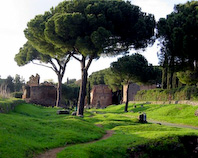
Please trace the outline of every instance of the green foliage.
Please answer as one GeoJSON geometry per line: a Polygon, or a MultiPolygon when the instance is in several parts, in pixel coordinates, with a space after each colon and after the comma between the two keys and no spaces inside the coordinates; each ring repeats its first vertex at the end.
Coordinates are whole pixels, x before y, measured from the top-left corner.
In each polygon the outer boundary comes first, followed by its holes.
{"type": "Polygon", "coordinates": [[[14,109],[17,105],[24,103],[24,101],[20,99],[12,98],[6,99],[8,98],[0,98],[0,113],[7,113],[14,109]]]}
{"type": "Polygon", "coordinates": [[[154,33],[154,29],[155,23],[153,15],[147,15],[141,12],[140,8],[132,5],[123,1],[96,1],[98,2],[87,0],[75,0],[60,3],[54,10],[53,7],[50,11],[46,12],[42,15],[38,15],[28,23],[27,28],[24,32],[26,37],[33,47],[37,50],[43,54],[48,55],[52,57],[58,56],[59,58],[64,56],[69,50],[69,52],[73,51],[74,46],[84,56],[92,55],[97,54],[106,53],[115,49],[119,50],[116,44],[119,40],[119,48],[121,45],[121,49],[125,49],[131,44],[138,48],[147,46],[147,43],[152,43],[153,39],[151,39],[154,33]],[[120,28],[120,23],[123,23],[122,28],[120,28]],[[134,31],[138,29],[140,31],[134,31]]]}
{"type": "Polygon", "coordinates": [[[177,76],[179,79],[181,83],[189,85],[195,85],[198,81],[198,72],[197,71],[193,71],[188,70],[181,72],[177,72],[177,76]]]}
{"type": "Polygon", "coordinates": [[[160,38],[161,44],[161,52],[159,55],[161,63],[164,67],[165,68],[169,67],[169,72],[172,73],[180,71],[184,71],[182,75],[180,72],[180,76],[183,76],[186,74],[185,79],[181,77],[180,78],[183,83],[185,82],[189,84],[190,83],[194,83],[195,79],[193,74],[189,74],[192,72],[186,71],[187,70],[194,71],[197,66],[198,55],[196,54],[194,50],[196,50],[196,46],[198,43],[198,8],[197,10],[198,2],[196,1],[188,1],[187,3],[183,4],[179,4],[175,6],[174,11],[165,18],[160,19],[157,25],[158,33],[158,37],[160,38]],[[192,81],[189,80],[191,80],[190,76],[192,77],[192,81]]]}
{"type": "Polygon", "coordinates": [[[153,67],[152,65],[148,65],[148,61],[142,55],[135,53],[137,54],[133,54],[130,56],[125,56],[121,58],[119,58],[117,62],[115,62],[111,63],[111,71],[117,75],[120,79],[122,82],[122,84],[128,84],[132,82],[139,83],[156,83],[155,79],[156,80],[159,80],[159,75],[160,77],[161,75],[161,70],[157,67],[153,67]],[[158,79],[156,79],[157,77],[158,79]]]}
{"type": "Polygon", "coordinates": [[[105,84],[105,74],[107,73],[107,69],[103,69],[105,70],[96,71],[98,72],[93,72],[89,77],[90,86],[93,87],[93,85],[105,84]]]}
{"type": "MultiPolygon", "coordinates": [[[[132,47],[136,49],[139,48],[144,48],[148,45],[154,43],[153,36],[154,34],[155,20],[153,15],[143,13],[139,7],[131,5],[129,2],[121,1],[106,1],[84,0],[73,0],[60,3],[58,6],[42,15],[38,15],[27,24],[27,28],[24,32],[26,37],[32,46],[38,51],[43,54],[48,55],[52,58],[59,59],[65,58],[67,55],[72,56],[81,63],[82,77],[82,81],[79,98],[79,109],[80,115],[83,115],[84,101],[85,99],[87,79],[87,72],[93,59],[97,59],[101,54],[110,55],[116,55],[125,51],[132,47]],[[87,65],[86,60],[88,60],[87,65]]],[[[62,62],[59,60],[58,64],[62,62]]],[[[61,68],[65,66],[60,66],[61,68]]]]}
{"type": "Polygon", "coordinates": [[[67,104],[71,104],[73,105],[77,103],[79,93],[79,89],[80,89],[79,85],[78,85],[74,83],[65,83],[67,84],[63,84],[62,87],[62,96],[64,100],[65,100],[67,104]]]}
{"type": "Polygon", "coordinates": [[[111,69],[113,72],[114,73],[121,77],[122,79],[123,84],[129,84],[131,82],[139,82],[143,81],[145,73],[144,73],[145,68],[147,68],[148,64],[147,60],[141,55],[139,54],[134,54],[130,56],[125,56],[121,58],[119,58],[117,62],[115,62],[111,63],[111,69]]]}
{"type": "MultiPolygon", "coordinates": [[[[0,97],[4,97],[7,98],[11,97],[15,97],[15,95],[16,94],[20,93],[22,91],[22,87],[24,84],[24,80],[21,76],[20,78],[20,75],[16,74],[15,78],[14,78],[10,76],[9,76],[5,79],[0,79],[0,97]]],[[[19,95],[17,96],[16,97],[17,98],[22,98],[22,94],[21,96],[19,95]]]]}
{"type": "Polygon", "coordinates": [[[23,46],[23,47],[20,48],[19,53],[15,55],[15,61],[16,61],[18,66],[23,66],[31,62],[31,61],[38,60],[45,63],[48,63],[50,60],[51,59],[49,55],[46,55],[41,53],[34,48],[30,43],[30,42],[27,41],[23,46]]]}
{"type": "Polygon", "coordinates": [[[111,70],[109,67],[107,70],[104,78],[105,84],[109,86],[109,88],[111,88],[113,92],[115,92],[119,90],[122,90],[122,78],[111,70]]]}
{"type": "Polygon", "coordinates": [[[120,77],[116,74],[112,72],[110,68],[109,68],[95,72],[92,73],[89,77],[89,79],[91,87],[94,85],[103,84],[108,85],[109,88],[114,92],[115,92],[122,89],[122,81],[120,77]]]}
{"type": "Polygon", "coordinates": [[[178,100],[188,100],[197,101],[198,99],[198,88],[194,86],[186,86],[182,87],[173,89],[166,90],[158,89],[146,90],[138,91],[135,97],[135,100],[138,101],[161,101],[178,100]]]}

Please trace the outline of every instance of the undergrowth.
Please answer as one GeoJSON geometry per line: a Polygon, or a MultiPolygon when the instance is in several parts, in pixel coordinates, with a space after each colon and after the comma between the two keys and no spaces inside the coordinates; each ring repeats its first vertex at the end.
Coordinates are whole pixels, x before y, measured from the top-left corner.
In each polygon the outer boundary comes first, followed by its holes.
{"type": "Polygon", "coordinates": [[[168,89],[164,90],[162,89],[158,89],[144,90],[138,91],[135,97],[135,100],[138,101],[169,101],[169,99],[174,100],[187,100],[198,101],[198,88],[195,86],[183,86],[185,87],[181,87],[173,89],[168,89]]]}

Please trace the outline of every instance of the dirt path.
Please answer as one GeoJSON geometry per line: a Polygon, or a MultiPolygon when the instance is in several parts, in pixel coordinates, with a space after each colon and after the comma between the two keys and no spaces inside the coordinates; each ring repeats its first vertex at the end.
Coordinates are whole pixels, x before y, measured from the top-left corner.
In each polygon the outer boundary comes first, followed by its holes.
{"type": "MultiPolygon", "coordinates": [[[[64,147],[55,148],[47,151],[46,152],[36,156],[33,158],[56,158],[57,153],[61,152],[63,149],[69,146],[70,146],[72,145],[68,145],[64,147]]],[[[101,140],[104,140],[110,137],[111,137],[114,132],[113,130],[109,130],[105,132],[107,133],[100,139],[89,142],[83,143],[80,144],[88,144],[97,142],[101,140]]],[[[76,145],[78,144],[73,144],[76,145]]]]}
{"type": "MultiPolygon", "coordinates": [[[[184,125],[172,123],[160,121],[154,120],[148,119],[150,120],[147,120],[148,123],[152,123],[156,124],[169,126],[183,128],[187,128],[194,129],[198,130],[198,127],[188,125],[184,125]]],[[[123,116],[131,118],[136,118],[138,117],[127,115],[123,115],[123,116]]]]}
{"type": "Polygon", "coordinates": [[[165,122],[153,120],[148,120],[149,123],[153,123],[156,124],[169,126],[183,128],[187,128],[194,129],[198,130],[198,127],[196,127],[188,125],[175,124],[173,123],[165,122]]]}

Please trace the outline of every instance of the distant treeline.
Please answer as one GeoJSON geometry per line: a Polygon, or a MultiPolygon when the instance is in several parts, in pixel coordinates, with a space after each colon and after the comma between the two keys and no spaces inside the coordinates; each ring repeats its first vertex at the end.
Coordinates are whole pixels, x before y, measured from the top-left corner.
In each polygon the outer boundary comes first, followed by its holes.
{"type": "Polygon", "coordinates": [[[0,97],[10,97],[11,95],[11,94],[15,97],[20,98],[22,94],[22,88],[25,83],[25,82],[24,78],[17,74],[16,73],[15,77],[9,76],[5,79],[0,78],[0,97]]]}

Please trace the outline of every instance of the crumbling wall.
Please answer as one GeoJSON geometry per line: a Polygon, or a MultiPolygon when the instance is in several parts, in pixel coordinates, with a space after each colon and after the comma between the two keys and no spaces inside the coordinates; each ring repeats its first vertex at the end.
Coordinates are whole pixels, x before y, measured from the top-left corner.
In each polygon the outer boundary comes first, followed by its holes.
{"type": "Polygon", "coordinates": [[[30,77],[30,81],[24,86],[23,91],[23,95],[22,97],[26,102],[31,103],[37,104],[45,106],[55,106],[56,102],[56,88],[55,86],[48,83],[40,84],[39,83],[40,76],[37,74],[35,77],[33,76],[30,77]]]}
{"type": "Polygon", "coordinates": [[[56,100],[56,88],[53,86],[49,86],[41,85],[39,86],[34,86],[30,87],[30,100],[28,100],[32,103],[33,103],[45,106],[55,106],[56,100]]]}
{"type": "Polygon", "coordinates": [[[94,85],[91,92],[91,100],[90,102],[92,107],[102,108],[107,107],[107,106],[112,104],[112,93],[110,89],[109,89],[107,85],[94,85]]]}
{"type": "MultiPolygon", "coordinates": [[[[135,95],[136,95],[138,91],[142,90],[155,89],[156,87],[156,85],[140,85],[140,86],[135,83],[133,83],[129,85],[129,101],[134,101],[135,95]]],[[[127,87],[125,84],[123,87],[123,102],[126,102],[127,91],[127,87]]]]}

